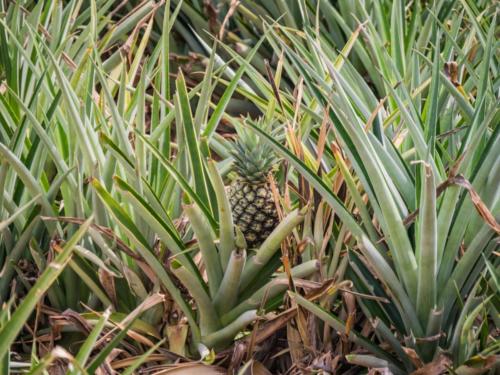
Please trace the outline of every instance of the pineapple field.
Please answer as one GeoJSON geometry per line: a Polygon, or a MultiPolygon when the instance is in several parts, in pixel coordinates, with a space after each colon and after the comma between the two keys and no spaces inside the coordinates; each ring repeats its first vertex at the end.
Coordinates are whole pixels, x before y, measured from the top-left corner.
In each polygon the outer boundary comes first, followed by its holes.
{"type": "Polygon", "coordinates": [[[500,52],[499,1],[487,0],[0,0],[0,374],[63,375],[318,374],[471,375],[500,373],[500,52]]]}

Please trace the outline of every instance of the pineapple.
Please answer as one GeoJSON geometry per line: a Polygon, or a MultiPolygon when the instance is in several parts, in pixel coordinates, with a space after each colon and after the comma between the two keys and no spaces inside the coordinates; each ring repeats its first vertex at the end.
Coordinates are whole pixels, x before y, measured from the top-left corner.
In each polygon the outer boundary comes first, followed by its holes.
{"type": "MultiPolygon", "coordinates": [[[[261,140],[252,130],[236,125],[238,137],[232,145],[231,153],[234,159],[234,170],[236,177],[229,187],[228,192],[234,222],[242,231],[249,248],[256,248],[266,239],[278,223],[278,216],[271,188],[267,178],[278,163],[278,159],[269,145],[261,140]]],[[[265,127],[263,121],[259,121],[257,125],[268,131],[272,130],[270,126],[265,127]]]]}

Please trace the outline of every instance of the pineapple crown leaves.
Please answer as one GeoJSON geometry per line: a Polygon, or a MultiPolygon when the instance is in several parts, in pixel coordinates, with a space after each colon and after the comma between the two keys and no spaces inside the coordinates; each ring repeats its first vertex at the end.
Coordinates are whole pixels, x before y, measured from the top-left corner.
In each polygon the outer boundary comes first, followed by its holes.
{"type": "MultiPolygon", "coordinates": [[[[267,176],[279,162],[279,159],[271,147],[267,142],[261,140],[259,136],[249,127],[244,125],[252,120],[247,118],[241,123],[235,123],[237,138],[232,145],[231,154],[234,159],[234,168],[240,177],[247,180],[262,182],[266,180],[267,176]]],[[[252,123],[270,134],[275,138],[279,138],[281,126],[276,125],[275,123],[267,122],[262,119],[252,123]]]]}

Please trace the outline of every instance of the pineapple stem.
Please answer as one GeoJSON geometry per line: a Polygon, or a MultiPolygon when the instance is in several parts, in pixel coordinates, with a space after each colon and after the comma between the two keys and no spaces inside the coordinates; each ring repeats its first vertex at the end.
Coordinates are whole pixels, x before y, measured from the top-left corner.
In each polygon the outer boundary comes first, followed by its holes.
{"type": "Polygon", "coordinates": [[[295,210],[285,217],[283,220],[274,230],[259,248],[254,256],[246,263],[241,280],[240,290],[243,290],[248,287],[253,279],[257,276],[259,272],[267,263],[280,247],[282,241],[292,232],[295,227],[303,221],[309,206],[305,206],[302,210],[295,210]]]}
{"type": "Polygon", "coordinates": [[[202,342],[208,347],[218,349],[227,345],[230,341],[234,339],[235,335],[243,329],[257,318],[257,310],[251,310],[244,313],[231,323],[227,325],[223,328],[218,331],[204,337],[202,337],[202,342]]]}
{"type": "Polygon", "coordinates": [[[230,204],[224,187],[223,181],[218,171],[214,161],[210,160],[208,163],[208,172],[214,189],[218,204],[219,222],[219,240],[220,238],[219,248],[220,262],[223,270],[225,271],[229,261],[231,253],[235,246],[234,231],[234,227],[230,204]]]}
{"type": "Polygon", "coordinates": [[[222,278],[222,269],[219,256],[215,245],[211,229],[207,221],[198,206],[192,204],[184,205],[184,210],[190,221],[193,230],[196,236],[208,277],[208,284],[211,298],[214,298],[220,285],[222,278]]]}
{"type": "Polygon", "coordinates": [[[246,251],[244,250],[234,250],[231,255],[225,274],[220,287],[214,300],[214,306],[219,314],[223,314],[233,308],[237,301],[240,279],[246,259],[246,251]]]}
{"type": "MultiPolygon", "coordinates": [[[[220,317],[223,325],[230,323],[244,312],[252,309],[259,308],[261,305],[263,300],[272,298],[285,291],[288,287],[288,282],[286,273],[280,273],[275,278],[259,289],[248,298],[246,298],[239,304],[230,311],[220,317]]],[[[293,278],[304,278],[318,271],[320,266],[320,262],[316,260],[312,260],[296,266],[297,267],[292,268],[291,273],[293,278]]]]}
{"type": "Polygon", "coordinates": [[[199,312],[200,332],[202,336],[209,334],[219,329],[221,325],[218,316],[210,298],[203,287],[198,281],[186,268],[179,264],[178,268],[173,267],[173,272],[176,276],[188,290],[195,301],[199,312]]]}

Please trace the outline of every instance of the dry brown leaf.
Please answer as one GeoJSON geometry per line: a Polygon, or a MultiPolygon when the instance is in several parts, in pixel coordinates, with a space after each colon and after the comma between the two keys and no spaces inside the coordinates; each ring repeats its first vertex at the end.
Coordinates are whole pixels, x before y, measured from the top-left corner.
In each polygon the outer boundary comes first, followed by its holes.
{"type": "MultiPolygon", "coordinates": [[[[241,340],[235,346],[240,350],[248,351],[248,356],[251,357],[252,347],[266,340],[287,324],[287,322],[295,316],[297,311],[296,308],[291,308],[262,324],[262,326],[257,326],[252,334],[241,340]]],[[[220,358],[232,354],[233,349],[228,349],[217,354],[220,358]]],[[[238,361],[239,358],[235,358],[234,361],[238,361]]]]}
{"type": "Polygon", "coordinates": [[[500,234],[500,225],[496,222],[495,218],[488,208],[484,203],[479,195],[475,190],[470,182],[461,175],[458,175],[453,178],[453,183],[460,186],[464,188],[468,191],[472,201],[475,207],[479,214],[488,225],[498,234],[500,234]]]}
{"type": "Polygon", "coordinates": [[[127,335],[135,341],[147,346],[152,347],[155,345],[154,342],[150,340],[146,337],[140,334],[133,330],[128,330],[127,335]]]}
{"type": "Polygon", "coordinates": [[[257,361],[253,361],[252,370],[252,375],[272,375],[270,371],[265,368],[265,367],[262,363],[257,361]]]}
{"type": "Polygon", "coordinates": [[[219,25],[218,18],[219,11],[217,7],[213,4],[211,0],[203,0],[203,11],[204,15],[208,18],[208,24],[209,30],[211,34],[216,34],[219,25]]]}
{"type": "Polygon", "coordinates": [[[454,372],[459,375],[477,375],[484,374],[495,366],[500,362],[500,356],[496,355],[492,355],[487,357],[477,356],[473,357],[467,361],[464,365],[459,366],[458,368],[454,369],[454,372]]]}
{"type": "Polygon", "coordinates": [[[88,334],[92,330],[92,326],[82,317],[76,312],[67,308],[62,314],[58,315],[53,315],[49,317],[51,324],[51,328],[57,331],[59,327],[70,325],[73,325],[83,333],[88,334]]]}
{"type": "Polygon", "coordinates": [[[336,371],[342,358],[340,355],[335,355],[330,351],[322,354],[314,359],[310,367],[313,370],[322,370],[328,373],[336,373],[336,371]]]}
{"type": "Polygon", "coordinates": [[[387,368],[374,368],[370,369],[367,375],[393,375],[393,373],[390,369],[386,367],[387,368]]]}
{"type": "Polygon", "coordinates": [[[416,368],[420,368],[424,365],[422,361],[414,349],[405,347],[403,347],[404,352],[407,354],[413,364],[416,368]]]}
{"type": "Polygon", "coordinates": [[[106,293],[111,300],[114,306],[118,306],[116,291],[114,279],[113,275],[110,272],[103,268],[99,268],[98,273],[99,280],[106,293]]]}
{"type": "Polygon", "coordinates": [[[176,324],[174,325],[169,325],[166,329],[170,351],[185,357],[185,348],[188,331],[188,324],[176,324]]]}
{"type": "Polygon", "coordinates": [[[106,358],[103,364],[97,369],[96,374],[97,375],[101,374],[102,375],[115,375],[116,373],[112,368],[111,363],[119,356],[124,353],[125,353],[125,350],[114,348],[111,352],[106,358]]]}
{"type": "MultiPolygon", "coordinates": [[[[136,356],[133,356],[118,360],[112,362],[112,368],[115,370],[125,368],[131,366],[134,362],[140,358],[140,355],[136,356]]],[[[155,353],[148,356],[145,362],[161,362],[170,361],[172,360],[172,356],[167,353],[163,354],[159,353],[155,353]]]]}
{"type": "Polygon", "coordinates": [[[287,325],[287,340],[291,358],[293,363],[300,364],[302,359],[305,355],[303,351],[303,346],[301,336],[298,330],[294,326],[290,321],[287,325]]]}
{"type": "Polygon", "coordinates": [[[444,64],[444,69],[446,77],[451,81],[453,85],[457,87],[460,86],[460,82],[458,80],[458,64],[454,61],[449,61],[444,64]]]}
{"type": "Polygon", "coordinates": [[[226,25],[238,6],[240,5],[240,1],[236,0],[231,0],[230,6],[224,18],[219,30],[219,40],[223,40],[225,32],[225,29],[226,25]]]}
{"type": "Polygon", "coordinates": [[[369,132],[372,127],[374,121],[377,117],[377,116],[380,111],[384,106],[385,101],[387,100],[387,96],[381,99],[380,99],[376,107],[372,112],[368,120],[365,125],[365,131],[369,132]]]}
{"type": "Polygon", "coordinates": [[[264,365],[260,362],[259,361],[251,360],[251,362],[249,366],[247,362],[245,371],[243,371],[242,375],[272,375],[272,373],[267,370],[264,365]]]}
{"type": "Polygon", "coordinates": [[[218,367],[214,366],[210,366],[199,363],[190,362],[188,363],[184,363],[168,366],[163,369],[153,374],[154,375],[213,375],[217,375],[226,374],[225,369],[218,367]]]}
{"type": "Polygon", "coordinates": [[[297,314],[295,318],[296,326],[301,337],[302,342],[304,347],[311,347],[311,343],[310,336],[308,328],[308,314],[305,309],[304,309],[299,306],[297,306],[298,310],[297,314]]]}
{"type": "Polygon", "coordinates": [[[259,343],[265,340],[271,336],[277,331],[283,327],[288,321],[294,317],[296,313],[296,309],[290,309],[285,311],[279,315],[275,318],[265,323],[259,330],[256,335],[255,339],[255,343],[259,343]]]}
{"type": "MultiPolygon", "coordinates": [[[[413,372],[411,375],[438,375],[446,373],[448,369],[452,364],[452,360],[445,355],[441,353],[433,362],[429,363],[413,372]]],[[[406,348],[405,351],[406,353],[406,348]]]]}
{"type": "Polygon", "coordinates": [[[323,118],[318,139],[317,146],[317,153],[316,162],[318,166],[318,170],[320,167],[320,165],[323,155],[327,139],[327,135],[329,131],[331,126],[331,122],[329,120],[329,108],[328,105],[325,109],[323,118]]]}
{"type": "Polygon", "coordinates": [[[267,178],[268,178],[268,181],[271,188],[272,195],[278,215],[279,219],[282,220],[284,216],[282,208],[281,209],[280,198],[281,196],[276,182],[272,174],[269,174],[267,178]]]}
{"type": "Polygon", "coordinates": [[[245,342],[239,341],[241,342],[237,342],[234,346],[234,349],[231,356],[230,364],[228,368],[228,373],[231,374],[235,373],[235,369],[239,368],[244,359],[247,349],[247,345],[245,342]]]}

